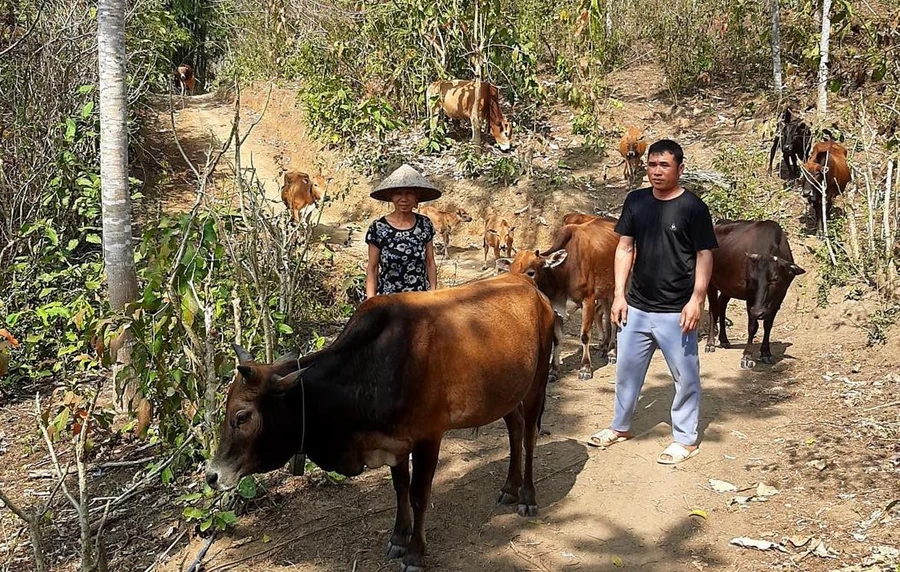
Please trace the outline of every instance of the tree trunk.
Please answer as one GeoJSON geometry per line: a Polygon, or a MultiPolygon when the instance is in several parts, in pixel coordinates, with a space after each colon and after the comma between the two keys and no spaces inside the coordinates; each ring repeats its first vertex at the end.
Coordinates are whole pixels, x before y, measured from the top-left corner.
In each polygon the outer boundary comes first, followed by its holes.
{"type": "Polygon", "coordinates": [[[613,0],[606,0],[605,21],[605,39],[607,46],[611,43],[612,30],[612,15],[611,17],[613,6],[613,0]]]}
{"type": "Polygon", "coordinates": [[[100,165],[102,204],[103,248],[111,308],[119,310],[137,298],[137,287],[132,240],[131,201],[128,185],[128,151],[125,36],[125,0],[100,0],[98,24],[100,142],[100,165]]]}
{"type": "Polygon", "coordinates": [[[482,80],[483,42],[484,35],[481,24],[480,1],[476,0],[475,5],[474,34],[473,43],[476,47],[474,57],[474,93],[471,116],[472,140],[476,147],[480,148],[481,144],[481,134],[482,80]]]}
{"type": "Polygon", "coordinates": [[[772,53],[773,75],[776,93],[780,103],[783,97],[783,74],[781,58],[780,39],[780,27],[779,0],[772,0],[772,53]]]}
{"type": "Polygon", "coordinates": [[[827,92],[830,30],[830,13],[832,0],[823,0],[822,7],[822,20],[820,50],[820,60],[818,80],[817,118],[820,123],[824,121],[827,110],[827,92]]]}

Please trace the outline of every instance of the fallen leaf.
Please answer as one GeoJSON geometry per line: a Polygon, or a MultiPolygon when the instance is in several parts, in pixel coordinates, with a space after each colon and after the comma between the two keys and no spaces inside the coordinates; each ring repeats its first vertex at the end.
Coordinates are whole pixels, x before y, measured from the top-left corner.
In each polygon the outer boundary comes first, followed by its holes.
{"type": "Polygon", "coordinates": [[[756,497],[768,497],[773,496],[779,493],[779,490],[774,487],[765,484],[761,482],[757,485],[756,492],[756,497]]]}
{"type": "Polygon", "coordinates": [[[266,534],[263,534],[262,539],[261,539],[264,544],[271,542],[272,538],[266,534]]]}
{"type": "Polygon", "coordinates": [[[731,435],[736,437],[740,439],[747,439],[747,436],[743,433],[739,431],[735,430],[733,430],[732,432],[731,430],[731,435]]]}
{"type": "Polygon", "coordinates": [[[811,445],[815,443],[816,442],[815,438],[807,438],[805,442],[807,446],[808,445],[811,445]]]}
{"type": "Polygon", "coordinates": [[[816,459],[806,463],[806,466],[816,469],[820,471],[825,469],[827,465],[826,461],[820,459],[816,459]]]}
{"type": "Polygon", "coordinates": [[[837,558],[838,554],[829,548],[825,545],[824,541],[819,541],[819,542],[812,551],[812,553],[819,557],[824,558],[837,558]]]}
{"type": "Polygon", "coordinates": [[[617,555],[613,555],[611,558],[612,563],[617,567],[622,567],[624,566],[624,562],[621,557],[617,555]]]}
{"type": "Polygon", "coordinates": [[[709,484],[712,489],[716,492],[734,492],[738,490],[736,485],[726,481],[714,479],[709,479],[709,484]]]}
{"type": "Polygon", "coordinates": [[[705,520],[709,518],[707,512],[701,509],[695,509],[690,512],[689,516],[698,516],[705,520]]]}
{"type": "Polygon", "coordinates": [[[745,548],[751,548],[764,551],[771,550],[776,550],[787,553],[787,550],[780,544],[768,541],[754,539],[746,537],[739,537],[731,540],[730,544],[745,548]]]}
{"type": "Polygon", "coordinates": [[[744,506],[754,497],[746,496],[738,496],[731,499],[730,498],[729,505],[738,504],[744,506]]]}
{"type": "Polygon", "coordinates": [[[806,536],[804,537],[792,537],[786,538],[786,542],[798,548],[802,547],[808,543],[813,538],[810,536],[806,536]]]}

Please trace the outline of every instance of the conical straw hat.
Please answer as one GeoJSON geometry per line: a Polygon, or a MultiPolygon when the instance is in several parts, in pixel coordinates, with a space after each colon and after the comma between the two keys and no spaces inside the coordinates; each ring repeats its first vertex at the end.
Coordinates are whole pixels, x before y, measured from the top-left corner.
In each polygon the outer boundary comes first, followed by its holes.
{"type": "Polygon", "coordinates": [[[421,174],[408,164],[403,164],[380,183],[370,195],[373,199],[384,201],[390,201],[393,190],[401,188],[407,188],[416,190],[418,194],[418,198],[419,202],[431,201],[440,197],[442,193],[421,174]]]}

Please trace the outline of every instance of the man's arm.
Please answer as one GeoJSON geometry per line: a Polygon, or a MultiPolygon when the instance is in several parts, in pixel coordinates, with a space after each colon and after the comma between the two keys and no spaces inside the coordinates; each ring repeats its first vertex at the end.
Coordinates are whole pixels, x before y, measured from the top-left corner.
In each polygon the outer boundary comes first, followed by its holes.
{"type": "Polygon", "coordinates": [[[682,310],[680,324],[684,333],[694,330],[697,326],[701,317],[702,310],[713,268],[713,259],[712,250],[699,250],[696,255],[695,276],[694,288],[691,298],[682,310]]]}
{"type": "Polygon", "coordinates": [[[614,262],[615,290],[613,304],[611,312],[611,319],[617,326],[621,327],[627,319],[627,303],[625,297],[625,291],[629,276],[631,272],[634,259],[634,238],[630,236],[621,236],[617,245],[614,262]]]}

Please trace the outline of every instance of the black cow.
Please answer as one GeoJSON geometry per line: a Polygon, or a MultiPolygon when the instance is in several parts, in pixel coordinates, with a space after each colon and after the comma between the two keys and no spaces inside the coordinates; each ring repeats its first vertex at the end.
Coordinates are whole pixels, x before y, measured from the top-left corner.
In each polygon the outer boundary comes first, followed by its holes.
{"type": "Polygon", "coordinates": [[[770,152],[770,156],[768,164],[768,173],[771,174],[773,160],[777,149],[780,145],[782,152],[782,162],[780,170],[780,177],[785,180],[793,180],[802,177],[800,166],[807,161],[811,149],[812,133],[809,127],[799,118],[793,118],[790,109],[785,108],[780,125],[780,133],[775,136],[770,152]]]}
{"type": "Polygon", "coordinates": [[[755,364],[752,358],[751,344],[758,329],[758,321],[763,320],[764,334],[760,349],[760,362],[773,363],[770,347],[770,334],[775,317],[785,297],[788,287],[796,275],[804,274],[805,270],[794,264],[787,238],[780,226],[774,221],[721,221],[714,226],[719,247],[713,250],[714,261],[712,278],[708,289],[709,309],[709,323],[706,352],[715,352],[716,319],[719,323],[719,340],[721,347],[726,348],[730,346],[726,333],[726,311],[728,302],[731,298],[746,300],[748,319],[748,340],[741,361],[741,368],[750,370],[755,364]]]}
{"type": "Polygon", "coordinates": [[[397,517],[388,548],[390,558],[403,557],[403,570],[414,572],[424,569],[425,519],[442,437],[450,429],[484,426],[502,417],[508,427],[511,457],[508,475],[498,502],[516,505],[523,517],[537,514],[533,476],[533,454],[543,408],[553,342],[554,315],[549,302],[530,278],[506,274],[455,288],[377,296],[363,303],[331,346],[303,358],[291,353],[272,364],[256,364],[248,353],[238,347],[239,377],[229,389],[218,451],[207,469],[207,484],[217,488],[233,488],[244,475],[278,469],[296,452],[305,452],[320,468],[357,476],[364,468],[390,465],[397,501],[397,517]],[[412,456],[412,480],[408,468],[412,456]]]}

